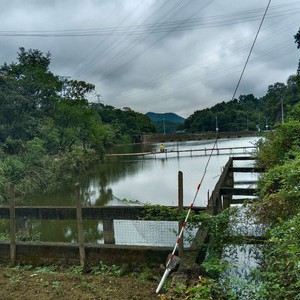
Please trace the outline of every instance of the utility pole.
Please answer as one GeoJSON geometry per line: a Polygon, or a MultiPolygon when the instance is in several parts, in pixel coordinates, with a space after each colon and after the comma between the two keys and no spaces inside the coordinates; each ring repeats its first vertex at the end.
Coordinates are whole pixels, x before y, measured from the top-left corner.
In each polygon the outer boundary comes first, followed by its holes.
{"type": "Polygon", "coordinates": [[[166,133],[165,122],[165,118],[163,118],[163,132],[164,136],[166,133]]]}
{"type": "Polygon", "coordinates": [[[102,103],[101,102],[101,94],[96,93],[97,101],[98,104],[102,103]]]}
{"type": "Polygon", "coordinates": [[[259,112],[259,119],[257,127],[259,133],[261,130],[260,128],[261,116],[259,112]]]}
{"type": "Polygon", "coordinates": [[[268,124],[266,116],[265,118],[264,116],[265,120],[265,130],[268,131],[268,124]]]}
{"type": "Polygon", "coordinates": [[[281,97],[281,113],[282,125],[284,122],[284,114],[283,101],[283,97],[281,97]]]}

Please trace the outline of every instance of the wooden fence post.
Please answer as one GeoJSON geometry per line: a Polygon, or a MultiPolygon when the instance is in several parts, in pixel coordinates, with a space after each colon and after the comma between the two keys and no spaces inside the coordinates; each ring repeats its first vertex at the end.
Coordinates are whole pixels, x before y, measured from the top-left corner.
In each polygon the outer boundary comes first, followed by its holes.
{"type": "Polygon", "coordinates": [[[79,183],[76,183],[75,186],[76,202],[76,206],[77,226],[77,230],[79,249],[80,261],[80,265],[83,266],[85,265],[85,256],[84,237],[82,219],[82,211],[80,197],[80,187],[79,183]]]}
{"type": "MultiPolygon", "coordinates": [[[[231,170],[229,169],[233,167],[233,160],[231,159],[229,159],[230,164],[227,170],[227,175],[224,181],[224,185],[225,187],[229,187],[233,188],[234,186],[234,176],[233,171],[229,171],[231,170]]],[[[223,209],[229,208],[232,200],[232,195],[223,195],[223,209]]]]}
{"type": "Polygon", "coordinates": [[[16,228],[15,209],[15,194],[14,187],[11,183],[9,190],[9,195],[10,215],[10,261],[11,265],[15,265],[16,259],[16,228]]]}
{"type": "MultiPolygon", "coordinates": [[[[183,175],[182,171],[179,171],[178,174],[178,210],[179,214],[182,214],[184,210],[183,209],[183,175]]],[[[182,258],[183,256],[183,252],[184,248],[183,243],[183,234],[179,243],[178,254],[179,252],[179,257],[182,258]]],[[[179,222],[178,227],[178,233],[180,233],[182,225],[181,222],[179,222]]]]}

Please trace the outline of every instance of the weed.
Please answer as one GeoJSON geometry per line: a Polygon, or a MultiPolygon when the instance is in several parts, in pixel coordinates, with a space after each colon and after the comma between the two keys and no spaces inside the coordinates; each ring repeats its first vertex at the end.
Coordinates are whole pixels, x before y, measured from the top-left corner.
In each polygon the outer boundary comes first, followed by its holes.
{"type": "Polygon", "coordinates": [[[58,268],[57,266],[49,266],[47,267],[38,267],[36,270],[37,272],[45,274],[50,274],[56,272],[58,268]]]}
{"type": "Polygon", "coordinates": [[[9,234],[7,233],[2,233],[4,232],[0,233],[0,238],[1,242],[3,240],[9,240],[9,234]]]}
{"type": "Polygon", "coordinates": [[[48,287],[50,285],[48,281],[46,281],[42,278],[41,278],[37,280],[37,283],[44,287],[48,287]]]}
{"type": "Polygon", "coordinates": [[[5,272],[3,276],[7,278],[10,278],[12,276],[10,272],[5,272]]]}
{"type": "Polygon", "coordinates": [[[93,267],[91,270],[91,274],[96,275],[106,275],[118,277],[121,275],[122,271],[122,270],[119,266],[113,265],[109,266],[104,263],[105,262],[100,261],[99,266],[97,267],[93,267]]]}
{"type": "Polygon", "coordinates": [[[81,275],[83,271],[83,266],[72,266],[68,269],[68,273],[70,273],[72,275],[81,275]]]}
{"type": "Polygon", "coordinates": [[[10,282],[14,284],[19,283],[21,278],[21,276],[17,274],[18,275],[11,275],[9,279],[10,282]]]}
{"type": "Polygon", "coordinates": [[[33,268],[33,266],[31,265],[17,265],[11,269],[18,270],[23,270],[27,271],[28,270],[32,270],[33,268]]]}
{"type": "Polygon", "coordinates": [[[88,290],[93,290],[94,288],[92,284],[88,282],[86,278],[83,278],[81,284],[81,286],[88,290]]]}
{"type": "Polygon", "coordinates": [[[139,274],[138,278],[141,280],[146,281],[155,279],[155,274],[154,276],[153,270],[152,270],[148,268],[144,268],[140,274],[139,274]]]}
{"type": "Polygon", "coordinates": [[[184,294],[187,287],[186,284],[180,283],[178,284],[174,287],[173,286],[173,291],[177,294],[181,295],[184,294]]]}
{"type": "Polygon", "coordinates": [[[54,281],[51,283],[51,287],[55,290],[56,294],[62,294],[63,291],[62,290],[61,283],[58,281],[54,281]]]}

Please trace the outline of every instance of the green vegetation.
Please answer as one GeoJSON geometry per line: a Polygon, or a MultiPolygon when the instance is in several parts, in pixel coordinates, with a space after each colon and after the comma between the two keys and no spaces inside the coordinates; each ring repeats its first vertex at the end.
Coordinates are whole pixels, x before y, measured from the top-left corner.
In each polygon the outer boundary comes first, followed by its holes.
{"type": "MultiPolygon", "coordinates": [[[[276,130],[267,134],[266,138],[258,143],[258,158],[257,162],[259,166],[266,168],[265,174],[259,180],[259,200],[251,205],[250,218],[255,215],[259,221],[266,225],[266,236],[267,240],[262,250],[262,256],[261,267],[253,273],[256,284],[254,288],[250,283],[242,283],[245,290],[249,290],[252,299],[266,300],[271,299],[300,299],[300,278],[299,274],[300,264],[300,138],[300,65],[298,65],[298,71],[297,75],[290,76],[286,84],[278,83],[270,86],[266,95],[260,99],[255,99],[252,95],[242,96],[237,100],[219,104],[210,109],[197,112],[187,119],[186,125],[190,131],[215,130],[215,116],[223,127],[219,126],[221,131],[237,130],[254,130],[257,125],[262,128],[263,123],[258,121],[268,121],[268,125],[276,130]],[[285,123],[279,124],[282,120],[281,115],[281,104],[283,100],[286,116],[285,123]]],[[[213,256],[202,264],[210,277],[215,278],[211,271],[216,271],[216,276],[222,272],[222,266],[219,256],[213,256]]],[[[223,288],[228,291],[227,299],[243,299],[244,295],[239,295],[239,290],[222,282],[223,288]]],[[[226,239],[218,239],[219,232],[212,232],[212,241],[217,240],[218,246],[213,253],[218,251],[226,239]]],[[[226,232],[226,218],[223,212],[215,224],[215,228],[219,229],[221,223],[226,232]]],[[[197,296],[187,297],[190,287],[184,287],[182,299],[197,299],[197,296]]],[[[217,299],[211,292],[206,295],[198,296],[198,299],[217,299]]],[[[295,37],[298,48],[300,48],[300,28],[295,37]]],[[[201,291],[200,286],[196,287],[196,293],[201,291]]],[[[178,293],[178,289],[173,290],[178,293]]]]}
{"type": "Polygon", "coordinates": [[[252,94],[244,96],[241,96],[237,99],[227,102],[222,102],[217,104],[211,108],[196,111],[185,120],[185,129],[191,132],[196,132],[215,131],[217,125],[220,131],[232,131],[255,130],[259,120],[260,120],[260,128],[264,129],[264,120],[261,112],[263,109],[263,100],[255,98],[252,94]]]}
{"type": "Polygon", "coordinates": [[[272,129],[274,129],[276,123],[282,121],[282,104],[283,106],[284,114],[290,113],[294,110],[294,106],[300,101],[300,74],[296,75],[291,75],[288,79],[286,84],[282,83],[276,83],[269,86],[266,95],[260,98],[256,98],[252,94],[239,96],[239,98],[226,102],[219,103],[212,107],[197,111],[187,118],[183,127],[190,132],[216,131],[216,123],[220,132],[230,131],[253,131],[257,130],[262,131],[272,129]]]}
{"type": "Polygon", "coordinates": [[[0,67],[0,202],[5,201],[9,184],[15,184],[17,195],[22,195],[39,190],[44,190],[56,188],[65,181],[70,179],[77,173],[84,174],[87,169],[94,161],[103,157],[105,149],[113,144],[132,141],[130,136],[134,133],[151,132],[155,130],[149,118],[128,108],[119,109],[101,104],[89,103],[88,96],[94,92],[94,85],[81,81],[71,80],[55,75],[49,69],[51,58],[50,53],[44,53],[38,50],[20,48],[17,59],[17,63],[5,64],[0,67]]]}
{"type": "MultiPolygon", "coordinates": [[[[78,266],[69,267],[65,266],[52,266],[34,267],[30,265],[25,265],[13,267],[1,266],[0,271],[1,286],[3,291],[12,298],[17,299],[35,299],[37,296],[42,299],[51,299],[55,298],[62,299],[69,299],[70,297],[76,299],[158,299],[154,292],[157,278],[146,279],[150,276],[150,270],[140,265],[134,265],[130,270],[129,266],[116,267],[112,268],[102,263],[97,267],[92,268],[97,274],[91,274],[91,269],[78,266]],[[122,270],[122,275],[118,274],[118,270],[122,270]]],[[[153,273],[157,275],[157,271],[152,270],[153,273]]]]}
{"type": "Polygon", "coordinates": [[[292,118],[284,124],[279,126],[274,134],[270,135],[265,141],[260,144],[258,164],[264,165],[268,170],[261,179],[259,184],[260,194],[260,201],[254,205],[253,210],[261,221],[269,227],[267,245],[263,250],[264,257],[262,268],[258,274],[261,281],[262,285],[258,293],[260,299],[300,299],[300,279],[299,275],[300,259],[300,190],[299,186],[300,178],[300,134],[299,136],[300,128],[299,118],[295,119],[292,118]]]}
{"type": "Polygon", "coordinates": [[[154,124],[156,128],[157,132],[162,133],[171,134],[175,133],[183,128],[183,126],[185,119],[173,113],[157,113],[149,112],[145,114],[151,119],[151,120],[154,124]]]}
{"type": "Polygon", "coordinates": [[[119,109],[109,105],[105,105],[101,103],[91,103],[91,108],[95,110],[99,115],[103,123],[108,124],[113,129],[114,135],[114,143],[121,143],[125,142],[130,143],[132,140],[132,135],[136,134],[147,133],[151,133],[156,131],[155,127],[148,116],[141,113],[137,113],[128,107],[124,107],[123,109],[119,109]]]}
{"type": "MultiPolygon", "coordinates": [[[[265,223],[269,229],[267,234],[268,239],[263,251],[263,258],[262,268],[259,270],[258,275],[261,285],[257,293],[257,299],[300,299],[300,278],[299,274],[300,264],[300,185],[300,105],[299,100],[300,78],[300,59],[296,75],[290,77],[286,85],[280,84],[274,85],[269,94],[273,96],[273,102],[277,103],[277,108],[273,105],[270,98],[266,105],[270,105],[269,110],[270,116],[274,118],[278,109],[278,103],[279,99],[283,99],[289,103],[289,113],[287,122],[277,126],[275,132],[267,136],[267,138],[259,143],[258,164],[266,168],[267,172],[262,177],[259,183],[260,194],[259,195],[260,201],[254,205],[252,211],[258,216],[259,220],[265,223]]],[[[300,49],[300,28],[298,32],[294,37],[298,49],[300,49]]]]}
{"type": "MultiPolygon", "coordinates": [[[[300,104],[297,104],[285,123],[277,125],[276,130],[268,134],[265,139],[259,142],[258,159],[258,165],[265,167],[266,171],[259,181],[259,200],[251,204],[245,204],[249,212],[240,220],[236,209],[231,208],[224,210],[221,214],[214,216],[202,214],[198,216],[192,216],[190,222],[194,226],[200,223],[207,228],[210,236],[209,244],[202,246],[206,257],[201,265],[201,274],[199,278],[192,280],[184,280],[169,283],[166,294],[162,295],[162,299],[255,299],[259,300],[280,299],[300,299],[300,278],[299,274],[300,262],[300,132],[299,117],[295,117],[300,104]],[[243,251],[244,241],[242,237],[243,233],[235,229],[234,240],[230,237],[230,228],[240,228],[234,224],[242,222],[244,227],[253,222],[253,216],[257,217],[257,222],[265,224],[266,233],[266,241],[264,245],[256,250],[260,260],[260,267],[248,275],[249,281],[240,278],[229,271],[236,266],[226,261],[226,255],[233,259],[238,257],[235,248],[228,248],[228,244],[240,243],[239,249],[243,251]],[[224,255],[225,246],[229,252],[224,255]]],[[[146,219],[152,214],[159,218],[176,219],[176,213],[157,206],[147,208],[146,219]]],[[[177,215],[178,221],[183,217],[177,215]]],[[[251,251],[256,251],[255,246],[251,251]]]]}
{"type": "MultiPolygon", "coordinates": [[[[131,134],[155,131],[153,125],[147,116],[135,112],[128,108],[119,109],[99,103],[88,103],[87,96],[94,91],[94,86],[88,83],[59,77],[50,72],[49,67],[51,58],[50,53],[45,54],[37,50],[27,50],[20,48],[17,63],[0,66],[0,201],[5,202],[8,188],[13,182],[18,195],[57,187],[58,183],[71,179],[75,173],[83,174],[94,161],[102,158],[105,148],[115,143],[129,141],[131,134]]],[[[252,130],[263,129],[266,125],[275,130],[258,143],[258,165],[267,169],[259,182],[259,200],[251,206],[251,214],[266,226],[267,232],[261,268],[254,273],[259,284],[251,294],[251,299],[300,299],[300,163],[300,78],[298,66],[298,74],[290,76],[286,84],[278,83],[269,86],[267,94],[259,99],[250,94],[228,102],[222,102],[209,109],[197,111],[185,121],[185,128],[192,132],[215,130],[216,120],[220,131],[252,130]],[[287,118],[283,124],[277,124],[282,121],[281,108],[283,102],[287,118]]],[[[226,262],[220,260],[221,254],[230,237],[228,224],[233,222],[235,210],[229,209],[217,216],[191,214],[190,226],[201,224],[209,230],[210,243],[204,246],[205,259],[201,271],[201,276],[189,282],[185,280],[170,283],[167,294],[161,295],[161,299],[242,299],[233,286],[227,282],[220,284],[220,274],[229,266],[226,262]]],[[[159,206],[148,206],[143,219],[153,219],[153,215],[158,219],[183,221],[183,216],[172,210],[159,206]]],[[[108,266],[101,262],[98,266],[90,269],[91,274],[116,277],[128,272],[130,267],[108,266]]],[[[57,280],[46,280],[39,278],[37,282],[44,287],[50,287],[57,294],[63,294],[62,284],[57,280]]],[[[56,272],[56,267],[44,267],[35,270],[29,277],[35,277],[56,272]]],[[[142,280],[156,277],[149,268],[140,269],[136,276],[142,280]]],[[[19,284],[22,280],[21,275],[8,272],[6,276],[12,285],[19,284]]],[[[80,287],[89,290],[94,290],[94,286],[86,279],[81,278],[80,287]]],[[[74,267],[69,270],[70,275],[80,276],[83,271],[82,267],[74,267]]],[[[298,48],[300,48],[300,29],[295,38],[298,48]]],[[[0,239],[8,239],[3,233],[0,239]]],[[[35,237],[26,237],[32,241],[35,237]]]]}
{"type": "MultiPolygon", "coordinates": [[[[287,84],[277,83],[270,86],[266,95],[260,99],[255,99],[253,95],[243,96],[227,103],[218,104],[212,108],[196,112],[188,118],[185,124],[190,131],[200,131],[215,130],[216,117],[222,125],[221,131],[238,130],[254,130],[257,125],[262,128],[262,124],[257,120],[266,120],[275,130],[267,134],[265,138],[258,143],[257,164],[267,170],[259,181],[259,200],[250,205],[246,204],[249,212],[246,218],[251,221],[255,215],[257,222],[265,224],[266,236],[266,243],[260,248],[261,254],[261,267],[249,274],[253,282],[241,280],[228,273],[229,281],[219,276],[228,266],[220,258],[225,245],[228,244],[229,223],[231,228],[234,214],[232,209],[226,210],[217,216],[204,219],[201,223],[209,228],[210,240],[203,265],[205,271],[204,277],[200,276],[194,283],[179,282],[175,285],[169,287],[167,293],[161,299],[224,299],[255,299],[259,300],[280,299],[300,299],[300,199],[300,75],[298,66],[298,74],[289,77],[287,84]],[[285,123],[281,123],[281,107],[282,99],[285,104],[286,114],[285,123]],[[222,294],[215,294],[221,288],[222,294]],[[201,283],[205,279],[205,285],[201,283]]],[[[300,47],[300,29],[295,38],[299,49],[300,47]]],[[[152,210],[159,216],[159,211],[152,210]]],[[[236,232],[234,238],[239,238],[236,232]]]]}

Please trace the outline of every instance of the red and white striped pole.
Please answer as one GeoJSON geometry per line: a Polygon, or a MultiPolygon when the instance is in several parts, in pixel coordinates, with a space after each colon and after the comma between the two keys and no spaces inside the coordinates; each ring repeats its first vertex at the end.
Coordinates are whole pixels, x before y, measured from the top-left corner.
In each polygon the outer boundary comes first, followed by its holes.
{"type": "Polygon", "coordinates": [[[156,293],[159,293],[162,287],[170,272],[176,265],[178,261],[174,261],[176,251],[179,246],[182,237],[189,218],[189,216],[191,212],[194,207],[194,204],[198,194],[201,186],[206,174],[208,166],[214,150],[217,143],[217,137],[216,140],[212,149],[208,160],[205,167],[203,175],[199,184],[198,184],[196,192],[192,202],[188,210],[187,214],[183,223],[181,229],[174,247],[172,252],[168,259],[166,266],[166,269],[156,290],[156,293]]]}

